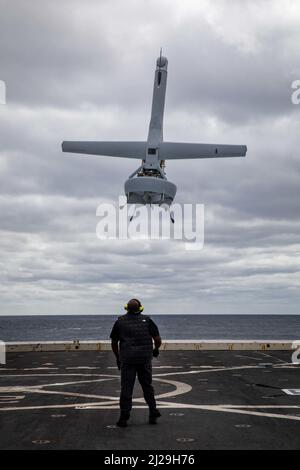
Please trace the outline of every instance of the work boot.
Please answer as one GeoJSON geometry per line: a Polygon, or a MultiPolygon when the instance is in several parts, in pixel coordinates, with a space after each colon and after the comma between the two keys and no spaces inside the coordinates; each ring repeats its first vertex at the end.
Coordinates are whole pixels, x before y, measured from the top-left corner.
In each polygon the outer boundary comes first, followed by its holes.
{"type": "Polygon", "coordinates": [[[127,421],[126,419],[120,417],[116,424],[119,427],[126,427],[128,426],[127,421]]]}
{"type": "Polygon", "coordinates": [[[161,412],[160,414],[159,410],[155,409],[156,410],[151,410],[149,416],[149,424],[157,424],[157,418],[161,417],[161,412]]]}
{"type": "Polygon", "coordinates": [[[127,422],[130,416],[128,413],[124,414],[126,413],[121,413],[120,417],[116,424],[119,427],[126,427],[128,426],[127,422]]]}

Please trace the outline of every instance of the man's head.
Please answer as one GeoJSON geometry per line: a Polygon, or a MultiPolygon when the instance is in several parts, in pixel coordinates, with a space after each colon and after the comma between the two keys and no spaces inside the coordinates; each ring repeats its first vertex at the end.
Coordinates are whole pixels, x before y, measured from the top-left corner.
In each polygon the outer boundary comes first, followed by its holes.
{"type": "Polygon", "coordinates": [[[141,303],[138,299],[131,299],[125,306],[124,308],[130,313],[137,313],[142,312],[144,308],[143,307],[141,303]]]}

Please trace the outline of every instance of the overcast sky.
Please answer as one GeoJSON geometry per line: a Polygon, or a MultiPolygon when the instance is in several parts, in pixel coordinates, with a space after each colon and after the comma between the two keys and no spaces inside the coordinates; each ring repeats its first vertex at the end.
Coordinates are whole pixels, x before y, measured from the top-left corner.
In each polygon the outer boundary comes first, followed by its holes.
{"type": "Polygon", "coordinates": [[[257,1],[125,0],[50,0],[0,0],[0,79],[6,81],[7,105],[0,105],[0,289],[1,314],[71,314],[122,313],[122,306],[131,297],[141,298],[147,313],[298,313],[300,296],[300,170],[299,141],[300,107],[291,103],[291,82],[300,78],[300,5],[298,0],[257,1]],[[146,140],[149,124],[155,63],[161,46],[169,61],[163,138],[170,141],[247,144],[247,158],[180,161],[169,161],[166,168],[168,179],[178,185],[176,202],[196,202],[205,204],[205,245],[203,251],[187,252],[182,242],[147,242],[101,241],[96,238],[96,208],[103,201],[116,202],[123,191],[123,183],[138,165],[138,160],[67,155],[61,152],[61,140],[146,140]]]}

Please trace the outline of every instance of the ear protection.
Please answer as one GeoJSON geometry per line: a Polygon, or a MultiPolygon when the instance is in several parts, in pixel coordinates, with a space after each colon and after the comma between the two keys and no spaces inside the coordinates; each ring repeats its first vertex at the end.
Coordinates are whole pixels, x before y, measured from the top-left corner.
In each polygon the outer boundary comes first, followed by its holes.
{"type": "MultiPolygon", "coordinates": [[[[132,299],[130,300],[134,300],[139,303],[138,311],[141,312],[145,309],[144,308],[140,301],[137,299],[132,299]]],[[[126,304],[125,303],[124,308],[127,312],[129,310],[128,308],[128,304],[126,304]]]]}

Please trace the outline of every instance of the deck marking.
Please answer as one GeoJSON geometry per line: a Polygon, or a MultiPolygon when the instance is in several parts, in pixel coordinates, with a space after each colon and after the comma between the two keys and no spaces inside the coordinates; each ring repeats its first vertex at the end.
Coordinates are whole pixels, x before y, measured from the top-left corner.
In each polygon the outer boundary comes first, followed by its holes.
{"type": "Polygon", "coordinates": [[[300,409],[300,406],[296,405],[230,405],[224,405],[223,403],[222,407],[237,408],[249,409],[253,408],[258,409],[296,409],[300,409]]]}
{"type": "MultiPolygon", "coordinates": [[[[74,377],[73,381],[50,383],[35,385],[12,386],[0,387],[0,393],[10,393],[10,395],[1,395],[0,400],[0,411],[9,411],[53,409],[102,410],[119,410],[119,397],[94,394],[89,394],[67,391],[61,387],[73,385],[77,387],[82,384],[103,382],[120,379],[120,374],[83,373],[50,373],[22,374],[1,374],[1,377],[17,378],[32,377],[38,378],[43,377],[74,377]],[[30,406],[6,406],[14,403],[16,399],[32,393],[53,395],[59,395],[63,397],[93,399],[92,402],[30,406]],[[25,395],[13,395],[13,393],[21,393],[25,395]],[[53,390],[53,387],[58,387],[58,390],[53,390]]],[[[187,377],[191,374],[205,374],[213,372],[234,371],[252,369],[261,369],[259,364],[230,367],[204,366],[191,366],[190,370],[172,371],[153,374],[153,380],[175,388],[167,392],[156,395],[157,403],[161,408],[180,410],[186,409],[204,411],[240,414],[267,418],[286,419],[300,422],[299,410],[300,406],[296,405],[245,405],[223,404],[211,404],[201,405],[189,403],[178,403],[167,399],[189,393],[193,387],[187,383],[170,379],[174,376],[178,375],[187,377]],[[295,414],[280,414],[279,410],[295,410],[295,414]]],[[[278,363],[272,363],[272,368],[287,369],[300,367],[275,358],[278,363]]],[[[133,398],[133,409],[148,409],[143,397],[133,398]]],[[[182,369],[182,366],[155,366],[156,369],[182,369]]],[[[93,367],[79,366],[77,367],[69,367],[66,369],[96,369],[93,367]]],[[[23,371],[30,370],[38,371],[46,368],[37,367],[32,369],[19,369],[23,371]]],[[[260,359],[248,356],[248,359],[259,361],[260,359]]],[[[274,357],[267,354],[258,352],[273,359],[274,357]]],[[[49,371],[55,369],[48,367],[49,371]]],[[[197,379],[201,381],[208,379],[197,379]]],[[[284,391],[289,389],[281,389],[284,391]]]]}
{"type": "Polygon", "coordinates": [[[0,397],[0,400],[11,399],[17,400],[17,399],[19,400],[24,398],[26,396],[24,395],[7,395],[0,397]]]}
{"type": "Polygon", "coordinates": [[[179,369],[183,368],[183,366],[152,366],[152,369],[179,369]]]}
{"type": "MultiPolygon", "coordinates": [[[[42,384],[35,387],[37,387],[42,388],[47,386],[48,387],[56,386],[60,387],[59,386],[79,385],[81,384],[103,382],[103,381],[112,380],[116,378],[113,376],[109,377],[105,376],[107,377],[102,378],[86,380],[82,380],[69,382],[62,382],[46,384],[42,384]]],[[[28,387],[31,388],[31,386],[28,387]]]]}
{"type": "Polygon", "coordinates": [[[264,352],[260,351],[257,351],[257,353],[266,357],[273,358],[271,359],[276,359],[277,361],[278,362],[282,362],[284,363],[287,362],[283,360],[273,355],[273,356],[264,352]]]}
{"type": "Polygon", "coordinates": [[[79,369],[100,369],[100,367],[92,366],[77,366],[75,367],[66,367],[66,370],[79,369]]]}
{"type": "MultiPolygon", "coordinates": [[[[178,403],[156,401],[161,408],[192,409],[221,412],[233,413],[257,416],[260,417],[267,417],[300,421],[300,416],[294,415],[287,415],[275,413],[266,413],[255,411],[250,411],[250,409],[294,409],[299,409],[299,406],[291,405],[249,405],[245,406],[241,405],[202,405],[178,403]]],[[[108,402],[109,407],[104,403],[81,403],[65,405],[47,405],[23,407],[12,407],[0,408],[0,411],[32,410],[42,409],[65,408],[90,409],[119,409],[119,405],[117,401],[114,403],[108,402]]],[[[149,407],[145,404],[140,406],[133,405],[133,408],[142,408],[146,409],[149,407]]],[[[141,397],[140,399],[135,399],[132,401],[144,401],[141,397]]]]}
{"type": "Polygon", "coordinates": [[[193,438],[177,438],[176,441],[182,443],[194,442],[196,440],[193,438]]]}
{"type": "Polygon", "coordinates": [[[296,396],[300,396],[300,389],[282,389],[283,393],[284,392],[288,395],[296,396]]]}
{"type": "MultiPolygon", "coordinates": [[[[162,394],[156,395],[156,399],[166,398],[183,394],[190,392],[192,390],[192,386],[183,382],[173,381],[164,379],[160,379],[153,377],[153,380],[155,380],[168,384],[175,386],[175,390],[173,391],[167,392],[162,394]]],[[[137,399],[142,401],[143,401],[143,397],[142,399],[137,399]]]]}
{"type": "Polygon", "coordinates": [[[52,391],[54,390],[40,390],[36,389],[32,390],[28,389],[27,392],[43,394],[54,395],[53,394],[66,396],[71,397],[90,398],[102,399],[102,398],[114,400],[118,400],[118,397],[108,397],[100,395],[88,394],[82,394],[74,392],[52,391]]]}
{"type": "Polygon", "coordinates": [[[262,360],[260,358],[244,355],[235,355],[235,357],[242,358],[246,358],[257,361],[258,361],[262,360]]]}
{"type": "MultiPolygon", "coordinates": [[[[106,377],[106,378],[99,379],[86,381],[70,382],[50,384],[44,384],[33,386],[18,386],[18,390],[28,393],[53,394],[66,396],[73,397],[78,397],[102,399],[115,401],[119,401],[119,396],[115,397],[107,396],[104,395],[86,394],[74,392],[57,391],[51,390],[44,390],[45,387],[61,386],[75,384],[77,385],[83,383],[92,383],[101,382],[114,379],[114,377],[110,378],[106,377]]],[[[175,388],[175,390],[157,395],[156,398],[160,399],[163,398],[167,398],[190,392],[192,390],[192,386],[188,384],[181,382],[164,379],[153,379],[167,384],[173,385],[175,388]]],[[[138,402],[145,400],[142,398],[137,398],[134,400],[138,402]]]]}
{"type": "Polygon", "coordinates": [[[9,374],[1,375],[1,377],[55,377],[59,376],[61,377],[70,376],[70,377],[74,376],[85,377],[120,377],[120,375],[102,374],[104,373],[98,374],[94,374],[68,373],[52,373],[46,374],[43,373],[39,374],[9,374]]]}
{"type": "Polygon", "coordinates": [[[214,369],[217,367],[211,366],[201,365],[199,366],[195,365],[191,365],[190,368],[198,369],[202,368],[200,369],[210,369],[214,368],[214,369]]]}
{"type": "Polygon", "coordinates": [[[217,372],[221,372],[231,370],[253,369],[256,369],[261,367],[254,365],[252,366],[240,366],[223,368],[217,367],[212,369],[200,370],[185,371],[179,372],[171,372],[160,374],[156,374],[152,376],[154,377],[160,377],[173,375],[194,374],[217,372]]]}

